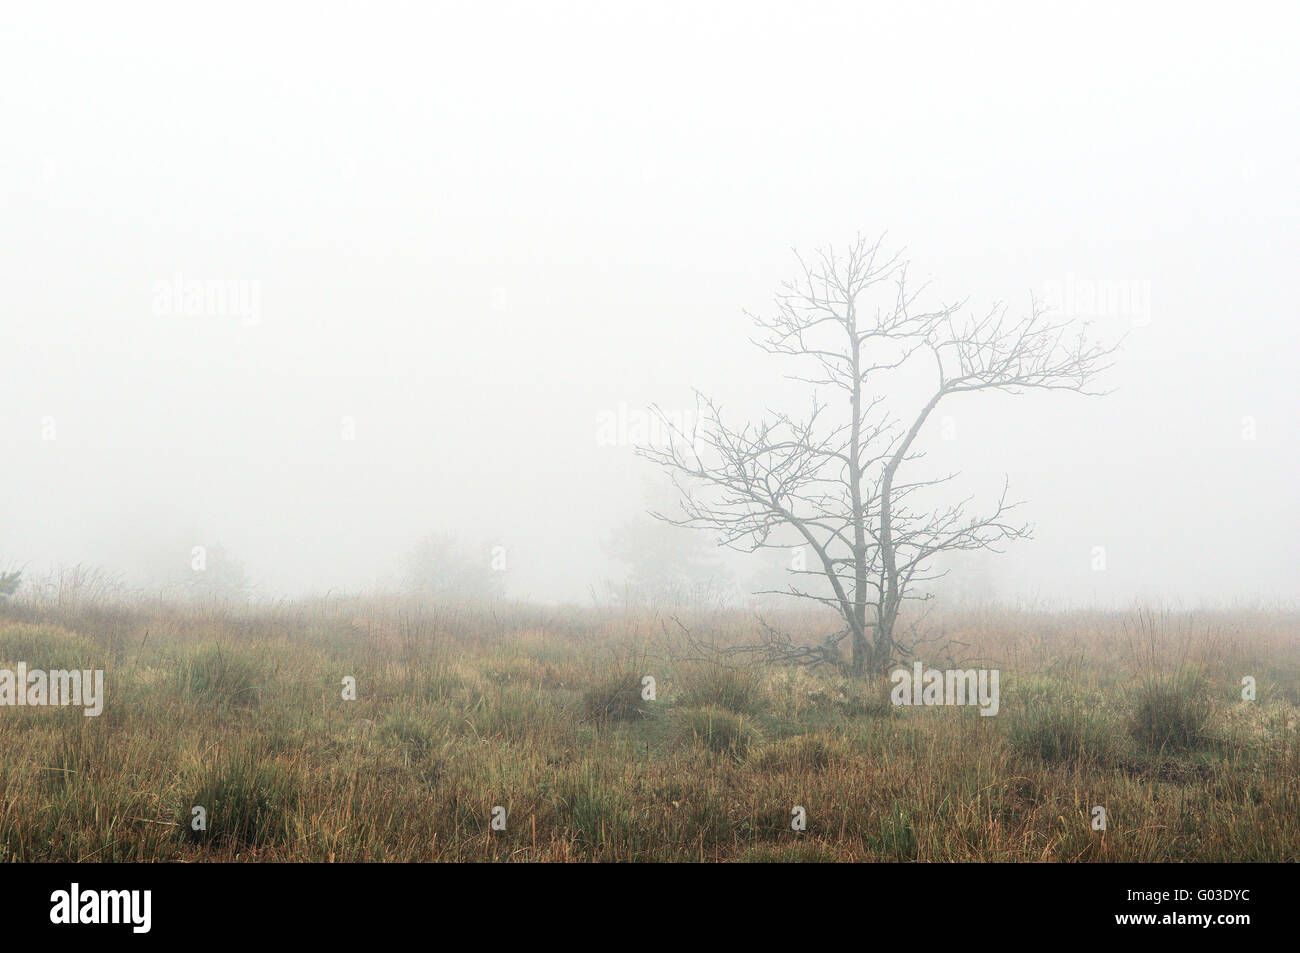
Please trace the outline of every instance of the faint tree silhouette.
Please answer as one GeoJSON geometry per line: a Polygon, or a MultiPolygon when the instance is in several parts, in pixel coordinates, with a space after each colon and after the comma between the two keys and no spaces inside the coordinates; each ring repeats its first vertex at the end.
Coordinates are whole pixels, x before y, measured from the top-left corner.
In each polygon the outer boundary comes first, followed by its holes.
{"type": "Polygon", "coordinates": [[[789,545],[789,527],[812,551],[806,567],[789,570],[797,578],[783,593],[833,607],[846,627],[822,647],[797,646],[787,637],[774,637],[768,645],[772,655],[800,661],[836,661],[842,639],[850,639],[852,672],[885,671],[907,647],[899,643],[898,618],[905,599],[927,597],[917,586],[943,574],[931,564],[936,554],[992,548],[1029,535],[1030,527],[1015,520],[1005,492],[980,514],[968,514],[969,499],[951,503],[940,491],[958,475],[911,475],[922,430],[941,404],[964,393],[1063,390],[1085,393],[1119,347],[1090,341],[1085,326],[1051,318],[1033,297],[1027,314],[1012,317],[1003,305],[962,318],[961,304],[919,308],[916,301],[926,287],[908,288],[906,261],[859,237],[842,255],[829,248],[800,263],[800,276],[780,287],[771,317],[752,317],[761,332],[754,343],[769,354],[797,359],[812,369],[790,376],[811,387],[811,408],[800,418],[778,412],[757,423],[726,424],[720,406],[697,392],[697,412],[688,431],[655,409],[671,437],[664,445],[638,447],[638,453],[668,469],[679,492],[680,513],[655,515],[671,524],[714,531],[721,544],[750,551],[789,545]],[[917,406],[899,412],[899,374],[928,377],[917,406]]]}

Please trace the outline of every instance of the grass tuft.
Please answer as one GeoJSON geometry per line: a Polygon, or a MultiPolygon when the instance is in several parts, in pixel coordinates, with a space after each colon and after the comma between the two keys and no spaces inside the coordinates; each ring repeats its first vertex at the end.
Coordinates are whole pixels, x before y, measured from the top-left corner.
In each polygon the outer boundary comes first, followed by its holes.
{"type": "Polygon", "coordinates": [[[755,715],[766,707],[762,681],[762,673],[752,668],[731,667],[713,664],[699,664],[685,667],[675,674],[681,688],[680,704],[684,707],[693,708],[718,707],[738,714],[755,715]]]}
{"type": "Polygon", "coordinates": [[[1207,731],[1213,707],[1209,691],[1202,678],[1181,673],[1170,677],[1148,679],[1139,689],[1130,726],[1131,732],[1136,739],[1151,748],[1161,750],[1191,750],[1207,741],[1207,731]]]}
{"type": "Polygon", "coordinates": [[[748,719],[723,708],[714,707],[676,709],[673,714],[674,732],[679,744],[694,744],[716,754],[727,754],[739,759],[745,757],[751,747],[761,741],[759,732],[748,719]]]}
{"type": "Polygon", "coordinates": [[[266,847],[282,841],[290,832],[290,820],[297,799],[294,780],[289,771],[274,762],[268,762],[249,752],[220,761],[205,773],[189,804],[184,807],[180,821],[185,838],[192,843],[224,846],[237,849],[266,847]],[[196,805],[207,809],[207,830],[195,830],[193,809],[196,805]]]}
{"type": "Polygon", "coordinates": [[[586,718],[590,721],[601,723],[636,720],[645,713],[641,696],[642,690],[640,677],[632,671],[617,670],[611,673],[598,675],[597,680],[586,689],[583,695],[583,707],[586,718]]]}
{"type": "Polygon", "coordinates": [[[1009,718],[1008,733],[1011,746],[1021,754],[1039,758],[1043,761],[1075,765],[1086,763],[1105,765],[1113,763],[1120,753],[1119,729],[1105,716],[1087,709],[1073,699],[1058,699],[1055,703],[1030,699],[1026,708],[1009,718]]]}
{"type": "Polygon", "coordinates": [[[220,646],[212,646],[201,649],[185,659],[180,669],[182,692],[212,703],[237,706],[252,706],[258,703],[260,675],[259,667],[246,658],[220,646]]]}

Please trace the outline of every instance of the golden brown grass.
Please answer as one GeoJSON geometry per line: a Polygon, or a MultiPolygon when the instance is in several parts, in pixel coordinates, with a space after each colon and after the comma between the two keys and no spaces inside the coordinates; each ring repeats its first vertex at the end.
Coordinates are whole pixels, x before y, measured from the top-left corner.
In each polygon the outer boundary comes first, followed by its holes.
{"type": "MultiPolygon", "coordinates": [[[[1000,715],[982,718],[975,709],[893,708],[881,682],[855,683],[836,673],[683,661],[671,627],[649,612],[416,607],[359,598],[236,612],[163,606],[8,606],[0,613],[0,667],[103,667],[108,674],[105,712],[93,719],[74,709],[0,709],[0,858],[19,861],[290,860],[317,861],[481,860],[1276,861],[1300,859],[1300,652],[1295,614],[1250,612],[1166,615],[970,612],[939,624],[957,654],[1002,671],[1000,715]],[[188,824],[193,805],[209,809],[209,830],[195,834],[188,824]],[[807,808],[807,832],[789,829],[794,805],[807,808]],[[1240,700],[1244,675],[1258,679],[1258,700],[1240,700]],[[1106,807],[1108,830],[1091,830],[1091,809],[1106,807]],[[359,699],[341,700],[343,677],[357,678],[359,699]],[[656,677],[657,699],[640,698],[642,675],[656,677]],[[489,829],[496,805],[507,808],[506,830],[489,829]]],[[[751,616],[714,611],[691,624],[723,645],[759,637],[751,616]]],[[[814,639],[824,634],[812,620],[794,620],[814,639]]]]}

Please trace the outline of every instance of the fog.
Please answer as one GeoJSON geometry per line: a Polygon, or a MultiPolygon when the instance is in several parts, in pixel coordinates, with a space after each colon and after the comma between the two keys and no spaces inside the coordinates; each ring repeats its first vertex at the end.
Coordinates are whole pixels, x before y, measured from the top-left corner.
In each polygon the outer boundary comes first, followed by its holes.
{"type": "Polygon", "coordinates": [[[965,398],[951,407],[951,438],[926,445],[938,464],[959,466],[971,491],[1009,484],[1036,533],[987,563],[997,597],[1056,605],[1215,604],[1300,597],[1297,421],[1300,85],[1289,10],[1239,5],[1214,15],[1118,5],[1076,10],[997,4],[506,4],[322,7],[225,4],[202,14],[163,6],[13,8],[0,37],[0,387],[0,569],[97,563],[145,588],[199,544],[234,553],[261,597],[397,587],[410,547],[435,531],[505,554],[508,595],[542,601],[590,601],[593,586],[622,574],[602,543],[662,497],[662,476],[633,453],[650,404],[686,416],[699,387],[740,418],[806,406],[805,388],[747,340],[801,251],[883,233],[937,299],[1025,308],[1036,294],[1123,344],[1100,397],[1050,393],[965,398]]]}

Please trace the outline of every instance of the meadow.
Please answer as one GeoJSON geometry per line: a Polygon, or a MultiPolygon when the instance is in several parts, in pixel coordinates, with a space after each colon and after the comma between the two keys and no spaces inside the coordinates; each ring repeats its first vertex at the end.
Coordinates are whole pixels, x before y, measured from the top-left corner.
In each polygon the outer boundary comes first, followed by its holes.
{"type": "MultiPolygon", "coordinates": [[[[927,621],[938,638],[926,666],[999,668],[1001,699],[996,717],[969,707],[903,707],[892,704],[887,680],[745,660],[724,650],[759,639],[761,625],[752,612],[722,609],[674,615],[653,610],[411,605],[394,599],[343,598],[242,609],[153,604],[19,602],[0,606],[0,668],[103,668],[107,678],[103,714],[87,718],[79,708],[0,708],[0,860],[17,861],[1292,861],[1300,859],[1300,616],[1293,612],[1243,610],[1187,613],[965,611],[927,621]],[[792,830],[793,808],[804,808],[807,829],[792,830]],[[194,807],[206,811],[206,830],[193,830],[194,807]],[[1256,698],[1242,699],[1244,676],[1255,679],[1256,698]],[[1091,823],[1098,805],[1106,809],[1106,830],[1091,823]],[[347,678],[355,679],[356,700],[344,699],[347,678]],[[654,678],[654,699],[644,698],[644,677],[654,678]],[[504,829],[492,828],[497,807],[504,808],[504,829]]],[[[792,615],[783,624],[815,641],[827,633],[825,620],[792,615]]]]}

